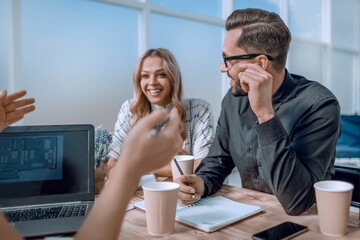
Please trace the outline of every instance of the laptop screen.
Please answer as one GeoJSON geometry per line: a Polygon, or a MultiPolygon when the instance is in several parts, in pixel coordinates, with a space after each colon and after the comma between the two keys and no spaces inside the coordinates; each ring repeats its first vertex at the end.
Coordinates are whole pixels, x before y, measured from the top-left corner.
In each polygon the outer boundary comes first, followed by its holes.
{"type": "Polygon", "coordinates": [[[92,125],[52,125],[50,126],[21,126],[9,127],[0,134],[0,204],[2,207],[22,205],[23,204],[38,204],[73,201],[88,201],[93,200],[94,192],[94,129],[92,125]]]}

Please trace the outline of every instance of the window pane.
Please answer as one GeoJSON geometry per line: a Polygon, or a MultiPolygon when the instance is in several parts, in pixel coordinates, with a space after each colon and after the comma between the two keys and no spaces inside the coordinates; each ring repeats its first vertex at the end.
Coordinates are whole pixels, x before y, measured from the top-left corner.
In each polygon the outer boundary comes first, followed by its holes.
{"type": "Polygon", "coordinates": [[[331,77],[332,75],[331,84],[331,89],[338,99],[340,103],[341,110],[342,114],[354,114],[353,97],[354,92],[353,90],[355,86],[353,86],[354,70],[353,68],[354,64],[354,55],[350,53],[343,52],[334,50],[332,53],[332,58],[331,77]]]}
{"type": "Polygon", "coordinates": [[[169,49],[174,55],[179,63],[183,79],[184,91],[185,98],[202,98],[206,100],[211,104],[216,122],[220,112],[221,98],[221,76],[220,71],[222,42],[221,35],[223,28],[207,24],[156,14],[151,14],[151,47],[156,48],[161,47],[169,49]]]}
{"type": "Polygon", "coordinates": [[[0,0],[0,90],[5,89],[9,90],[10,70],[10,56],[11,52],[10,36],[9,36],[11,32],[10,30],[11,24],[10,20],[11,20],[10,10],[11,2],[10,0],[0,0]]]}
{"type": "Polygon", "coordinates": [[[321,40],[322,26],[322,19],[321,15],[322,13],[322,9],[321,0],[289,0],[289,22],[290,30],[294,36],[297,36],[303,38],[308,38],[321,40]]]}
{"type": "Polygon", "coordinates": [[[112,5],[92,1],[52,0],[25,0],[21,2],[22,46],[22,72],[24,88],[28,90],[29,95],[36,98],[37,111],[23,120],[27,123],[39,124],[72,123],[91,123],[96,126],[101,124],[109,129],[113,129],[117,114],[123,101],[132,97],[132,72],[138,56],[138,11],[112,5]]]}
{"type": "Polygon", "coordinates": [[[151,1],[151,3],[164,7],[174,10],[179,11],[190,12],[194,13],[201,14],[213,17],[221,17],[221,9],[222,11],[221,4],[221,0],[184,0],[178,1],[180,0],[149,0],[151,1]]]}
{"type": "Polygon", "coordinates": [[[234,5],[235,9],[254,8],[258,8],[266,10],[271,12],[275,12],[279,14],[279,0],[235,0],[234,3],[234,5]]]}
{"type": "Polygon", "coordinates": [[[334,0],[332,7],[332,38],[333,44],[338,46],[345,47],[359,48],[360,46],[359,40],[360,22],[360,0],[334,0]]]}
{"type": "Polygon", "coordinates": [[[296,41],[292,41],[288,58],[289,58],[289,65],[288,67],[290,72],[303,76],[310,80],[319,81],[317,82],[323,83],[322,75],[323,55],[322,47],[319,45],[310,44],[296,41]]]}

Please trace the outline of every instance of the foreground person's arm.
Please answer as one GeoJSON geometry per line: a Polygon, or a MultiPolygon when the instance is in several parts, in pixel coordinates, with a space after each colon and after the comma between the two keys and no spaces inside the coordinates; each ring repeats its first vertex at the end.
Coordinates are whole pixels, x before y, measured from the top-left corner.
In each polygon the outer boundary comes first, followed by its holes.
{"type": "Polygon", "coordinates": [[[163,166],[169,162],[181,146],[182,141],[178,130],[180,122],[178,111],[173,109],[170,114],[170,120],[165,128],[156,135],[150,138],[148,134],[150,130],[167,117],[168,113],[157,111],[142,119],[138,123],[130,132],[125,142],[124,149],[113,170],[115,174],[112,174],[108,184],[104,188],[100,196],[83,225],[75,237],[75,239],[116,239],[120,232],[122,223],[128,203],[132,197],[141,176],[146,173],[163,166]]]}
{"type": "Polygon", "coordinates": [[[11,225],[10,224],[3,213],[0,210],[0,239],[7,239],[16,240],[23,239],[19,232],[11,225]]]}

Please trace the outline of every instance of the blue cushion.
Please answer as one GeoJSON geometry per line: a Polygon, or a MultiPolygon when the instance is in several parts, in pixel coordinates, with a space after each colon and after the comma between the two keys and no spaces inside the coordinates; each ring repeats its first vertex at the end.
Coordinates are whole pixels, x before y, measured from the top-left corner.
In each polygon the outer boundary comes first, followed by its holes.
{"type": "Polygon", "coordinates": [[[360,116],[358,115],[341,115],[341,119],[342,127],[341,135],[338,141],[336,148],[337,154],[336,152],[336,157],[339,158],[360,158],[360,116]]]}

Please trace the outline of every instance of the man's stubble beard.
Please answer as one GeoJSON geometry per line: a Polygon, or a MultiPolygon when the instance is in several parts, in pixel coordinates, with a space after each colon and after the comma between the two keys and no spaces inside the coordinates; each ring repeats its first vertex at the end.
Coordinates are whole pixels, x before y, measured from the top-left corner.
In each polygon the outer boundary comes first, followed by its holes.
{"type": "Polygon", "coordinates": [[[234,80],[235,84],[232,88],[231,92],[233,96],[237,97],[242,96],[246,96],[248,95],[242,88],[240,84],[240,80],[239,79],[235,79],[237,80],[234,80]]]}

